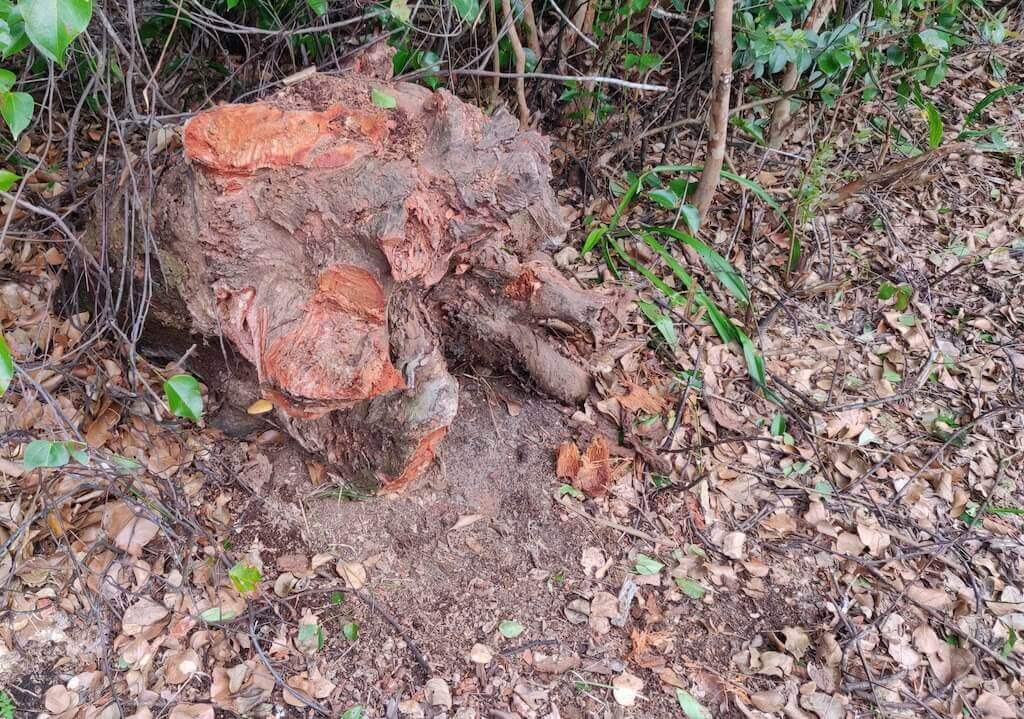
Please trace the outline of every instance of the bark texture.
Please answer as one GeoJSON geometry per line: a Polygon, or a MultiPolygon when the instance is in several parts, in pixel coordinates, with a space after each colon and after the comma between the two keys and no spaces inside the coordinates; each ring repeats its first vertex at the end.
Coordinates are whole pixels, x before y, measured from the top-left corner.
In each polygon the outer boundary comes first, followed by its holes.
{"type": "Polygon", "coordinates": [[[721,169],[725,158],[732,76],[732,32],[733,0],[717,0],[714,7],[712,21],[712,81],[713,85],[706,156],[704,165],[695,195],[694,202],[703,221],[711,207],[721,176],[721,169]]]}
{"type": "Polygon", "coordinates": [[[222,106],[195,116],[184,128],[184,156],[161,176],[155,195],[153,229],[160,242],[163,274],[182,299],[197,332],[227,337],[256,368],[263,395],[274,403],[281,421],[304,446],[352,470],[352,480],[390,490],[401,488],[428,466],[458,407],[458,384],[448,371],[446,356],[468,356],[524,372],[544,391],[568,403],[583,400],[591,380],[581,357],[600,339],[602,313],[611,299],[573,284],[553,267],[548,253],[563,242],[566,226],[550,185],[548,142],[535,131],[520,132],[516,120],[502,110],[490,118],[446,92],[388,80],[389,58],[367,56],[346,77],[315,76],[254,104],[222,106]]]}

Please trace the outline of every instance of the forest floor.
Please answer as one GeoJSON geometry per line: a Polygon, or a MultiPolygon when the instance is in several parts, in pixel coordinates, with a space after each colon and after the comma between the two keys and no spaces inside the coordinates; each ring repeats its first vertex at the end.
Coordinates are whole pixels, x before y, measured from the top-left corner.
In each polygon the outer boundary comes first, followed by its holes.
{"type": "MultiPolygon", "coordinates": [[[[742,186],[725,183],[701,236],[736,265],[754,296],[750,309],[737,307],[713,277],[693,267],[707,292],[745,326],[762,352],[771,397],[751,383],[742,351],[721,343],[699,313],[676,307],[675,346],[653,332],[641,314],[610,339],[595,365],[599,394],[581,408],[566,409],[482,368],[461,367],[462,408],[434,466],[422,481],[397,497],[357,497],[265,420],[238,410],[257,398],[242,366],[185,362],[208,388],[208,415],[200,426],[167,419],[131,389],[130,376],[155,386],[180,358],[122,360],[111,340],[83,340],[83,318],[60,315],[63,257],[59,247],[25,240],[4,251],[0,310],[14,356],[78,357],[75,370],[60,374],[36,363],[31,384],[0,406],[9,453],[0,459],[0,571],[10,599],[0,631],[0,682],[24,716],[99,717],[327,716],[500,718],[714,717],[1015,717],[1023,714],[1024,605],[1024,184],[1011,156],[962,148],[893,177],[898,152],[871,129],[882,106],[847,100],[846,111],[810,123],[779,153],[740,140],[730,147],[731,170],[757,182],[778,200],[814,198],[811,217],[789,210],[804,241],[800,269],[786,272],[789,234],[768,208],[742,186]],[[17,445],[61,426],[64,418],[80,428],[98,463],[25,472],[17,445]],[[585,497],[571,485],[580,473],[555,459],[603,442],[611,449],[601,496],[585,497]],[[876,177],[858,194],[830,207],[827,193],[860,176],[876,177]],[[142,471],[100,472],[114,454],[138,461],[142,471]]],[[[562,204],[575,210],[568,247],[581,247],[585,214],[608,219],[616,201],[603,190],[581,207],[579,168],[565,156],[558,169],[562,204]]],[[[991,88],[968,58],[934,101],[949,118],[960,117],[991,88]]],[[[657,303],[641,276],[612,277],[599,255],[559,254],[562,269],[582,282],[621,282],[657,303]]],[[[1015,101],[987,107],[984,118],[1019,148],[1024,115],[1015,101]]],[[[666,221],[655,205],[636,203],[623,226],[666,221]]],[[[695,132],[676,139],[680,163],[701,145],[695,132]]],[[[602,189],[619,171],[597,167],[591,179],[602,189]]],[[[907,131],[928,136],[925,119],[907,131]]]]}

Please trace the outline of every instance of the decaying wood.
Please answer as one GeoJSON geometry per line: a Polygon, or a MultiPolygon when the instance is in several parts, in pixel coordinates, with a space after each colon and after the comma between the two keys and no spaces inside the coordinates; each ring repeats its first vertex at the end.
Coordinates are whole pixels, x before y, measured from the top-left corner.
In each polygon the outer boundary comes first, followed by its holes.
{"type": "Polygon", "coordinates": [[[310,76],[257,103],[223,106],[199,114],[184,126],[184,156],[163,173],[155,192],[153,231],[159,241],[162,275],[181,298],[194,330],[209,337],[224,336],[255,366],[263,396],[274,403],[279,419],[299,442],[333,462],[352,468],[352,478],[390,490],[401,488],[428,466],[458,407],[458,384],[449,372],[446,357],[477,359],[527,374],[539,389],[569,403],[583,400],[591,386],[583,357],[601,337],[601,320],[610,298],[572,283],[556,271],[547,253],[561,245],[566,227],[551,187],[547,140],[534,131],[520,132],[516,120],[503,111],[490,118],[446,92],[388,80],[389,60],[367,56],[345,77],[310,76]],[[544,329],[551,324],[563,328],[560,336],[544,329]]]}

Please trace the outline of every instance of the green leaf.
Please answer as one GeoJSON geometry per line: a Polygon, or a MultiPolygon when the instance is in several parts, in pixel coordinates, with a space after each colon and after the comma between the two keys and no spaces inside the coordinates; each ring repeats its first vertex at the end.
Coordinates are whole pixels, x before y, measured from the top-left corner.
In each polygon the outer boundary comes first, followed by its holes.
{"type": "Polygon", "coordinates": [[[662,207],[668,209],[675,209],[679,206],[680,198],[670,188],[659,188],[649,192],[648,197],[662,207]]]}
{"type": "Polygon", "coordinates": [[[685,577],[677,577],[675,581],[680,590],[687,596],[694,599],[700,599],[704,597],[707,591],[699,582],[685,577]]]}
{"type": "Polygon", "coordinates": [[[0,690],[0,719],[14,719],[15,715],[15,704],[11,696],[4,690],[0,690]]]}
{"type": "Polygon", "coordinates": [[[1016,644],[1018,636],[1016,632],[1013,628],[1008,628],[1008,634],[1000,651],[1000,654],[1005,660],[1013,650],[1016,644]]]}
{"type": "Polygon", "coordinates": [[[786,432],[786,420],[784,415],[780,413],[776,413],[773,417],[769,432],[774,436],[779,436],[786,432]]]}
{"type": "Polygon", "coordinates": [[[0,333],[0,398],[4,395],[11,383],[15,374],[15,367],[13,359],[4,336],[0,333]]]}
{"type": "Polygon", "coordinates": [[[729,122],[751,137],[757,144],[763,146],[767,145],[764,135],[763,129],[757,124],[746,118],[735,116],[730,118],[729,122]]]}
{"type": "Polygon", "coordinates": [[[656,559],[641,553],[637,555],[634,567],[636,573],[642,575],[656,575],[663,569],[665,565],[656,559]]]}
{"type": "Polygon", "coordinates": [[[749,375],[757,385],[763,388],[767,386],[763,357],[757,350],[753,342],[742,330],[736,329],[739,340],[747,366],[749,375]]]}
{"type": "Polygon", "coordinates": [[[727,290],[742,302],[749,304],[750,300],[749,292],[741,276],[729,261],[715,251],[705,243],[692,236],[675,229],[666,227],[644,227],[647,232],[666,235],[686,244],[696,251],[707,268],[711,270],[727,290]]]}
{"type": "Polygon", "coordinates": [[[700,226],[700,219],[699,210],[691,204],[684,204],[680,209],[680,214],[692,234],[696,235],[698,233],[700,226]]]}
{"type": "Polygon", "coordinates": [[[398,105],[395,97],[374,87],[371,91],[371,100],[374,105],[383,109],[393,109],[398,105]]]}
{"type": "Polygon", "coordinates": [[[16,75],[11,71],[6,69],[0,68],[0,92],[7,92],[12,89],[16,80],[16,75]]]}
{"type": "Polygon", "coordinates": [[[329,603],[336,606],[344,603],[345,599],[343,592],[337,590],[332,592],[329,596],[329,603]]]}
{"type": "Polygon", "coordinates": [[[676,698],[687,719],[712,719],[711,713],[690,694],[684,690],[676,688],[676,698]]]}
{"type": "Polygon", "coordinates": [[[928,53],[936,57],[950,48],[946,38],[946,34],[935,28],[929,28],[917,34],[917,37],[928,53]]]}
{"type": "Polygon", "coordinates": [[[934,149],[940,146],[942,142],[944,131],[942,119],[936,107],[930,102],[926,102],[924,106],[929,128],[929,148],[934,149]]]}
{"type": "Polygon", "coordinates": [[[585,255],[591,251],[601,240],[610,229],[607,225],[602,225],[589,232],[581,250],[581,254],[585,255]]]}
{"type": "MultiPolygon", "coordinates": [[[[0,169],[0,191],[5,192],[9,191],[16,181],[21,177],[5,169],[0,169]]],[[[0,397],[3,393],[3,389],[0,389],[0,397]]]]}
{"type": "Polygon", "coordinates": [[[110,461],[114,464],[116,468],[126,472],[134,472],[142,467],[141,463],[135,460],[118,455],[115,454],[110,457],[110,461]]]}
{"type": "Polygon", "coordinates": [[[23,465],[26,470],[44,467],[48,468],[64,466],[69,463],[71,456],[67,443],[63,442],[43,440],[34,440],[27,445],[24,452],[23,465]]]}
{"type": "Polygon", "coordinates": [[[990,507],[987,511],[992,514],[1003,515],[1024,516],[1024,508],[1014,507],[990,507]]]}
{"type": "Polygon", "coordinates": [[[569,484],[564,483],[559,487],[558,494],[559,497],[567,495],[577,499],[584,499],[584,495],[583,492],[569,484]]]}
{"type": "Polygon", "coordinates": [[[310,9],[318,16],[324,16],[327,11],[327,0],[307,0],[307,3],[310,9]]]}
{"type": "Polygon", "coordinates": [[[89,457],[84,443],[73,441],[67,441],[63,443],[73,458],[81,464],[86,465],[89,463],[89,457]]]}
{"type": "Polygon", "coordinates": [[[234,565],[229,571],[229,577],[236,590],[241,594],[245,594],[254,590],[262,579],[262,574],[258,568],[239,562],[234,565]]]}
{"type": "Polygon", "coordinates": [[[166,399],[171,412],[176,416],[190,419],[197,421],[201,418],[203,410],[203,403],[200,386],[195,378],[187,374],[178,374],[165,381],[163,387],[166,399]]]}
{"type": "Polygon", "coordinates": [[[478,0],[452,0],[452,5],[462,20],[468,22],[474,21],[480,13],[480,6],[478,0]]]}
{"type": "Polygon", "coordinates": [[[34,100],[30,94],[23,92],[2,92],[0,96],[0,113],[11,131],[12,136],[16,139],[30,122],[34,111],[34,100]]]}
{"type": "Polygon", "coordinates": [[[820,70],[827,75],[831,75],[839,71],[841,68],[837,59],[832,52],[823,52],[818,56],[817,63],[820,70]]]}
{"type": "Polygon", "coordinates": [[[360,705],[355,705],[346,710],[341,716],[340,719],[363,719],[363,707],[360,705]]]}
{"type": "Polygon", "coordinates": [[[390,11],[393,18],[403,23],[408,24],[411,17],[411,11],[407,4],[407,0],[391,0],[390,7],[390,11]]]}
{"type": "Polygon", "coordinates": [[[986,107],[1001,98],[1024,90],[1024,84],[1013,84],[994,90],[986,95],[984,98],[974,105],[965,118],[963,124],[964,129],[961,133],[958,139],[962,139],[967,127],[975,121],[986,107]]]}
{"type": "Polygon", "coordinates": [[[342,629],[343,634],[348,641],[354,642],[358,639],[359,633],[359,623],[352,621],[347,623],[343,624],[342,629]]]}
{"type": "Polygon", "coordinates": [[[91,0],[22,0],[19,4],[24,21],[26,34],[36,48],[46,57],[64,66],[65,50],[75,38],[86,29],[91,18],[93,5],[91,0]]]}
{"type": "Polygon", "coordinates": [[[517,621],[513,620],[502,620],[498,627],[500,633],[505,637],[509,639],[513,639],[519,636],[523,633],[524,629],[523,625],[517,621]]]}
{"type": "Polygon", "coordinates": [[[233,610],[227,609],[217,606],[206,610],[200,614],[200,618],[204,621],[210,623],[226,622],[236,617],[237,613],[233,610]]]}
{"type": "Polygon", "coordinates": [[[678,344],[678,340],[672,320],[667,316],[654,304],[643,300],[637,300],[637,303],[640,307],[643,313],[659,332],[663,338],[669,345],[674,347],[678,344]]]}
{"type": "Polygon", "coordinates": [[[297,639],[309,652],[315,644],[316,651],[322,650],[325,640],[323,629],[317,622],[301,624],[300,626],[297,639]]]}

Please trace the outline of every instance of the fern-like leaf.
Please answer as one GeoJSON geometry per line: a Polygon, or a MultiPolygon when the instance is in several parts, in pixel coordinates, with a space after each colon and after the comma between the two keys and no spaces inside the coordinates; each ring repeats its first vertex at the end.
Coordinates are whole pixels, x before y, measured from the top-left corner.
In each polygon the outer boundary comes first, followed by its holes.
{"type": "Polygon", "coordinates": [[[0,690],[0,719],[14,719],[15,705],[13,700],[7,692],[3,690],[0,690]]]}

